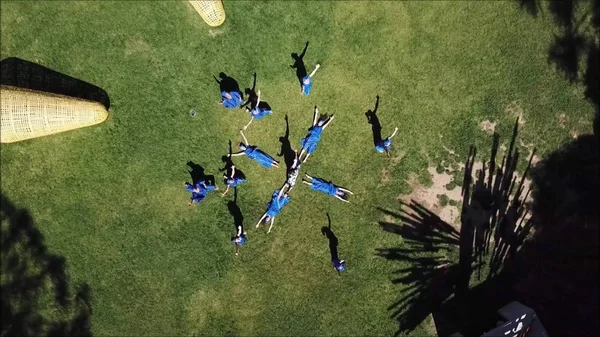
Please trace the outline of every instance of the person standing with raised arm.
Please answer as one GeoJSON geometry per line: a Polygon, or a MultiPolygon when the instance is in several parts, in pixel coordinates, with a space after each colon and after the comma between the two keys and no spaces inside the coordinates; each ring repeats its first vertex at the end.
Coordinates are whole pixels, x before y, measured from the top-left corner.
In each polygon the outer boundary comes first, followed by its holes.
{"type": "Polygon", "coordinates": [[[235,255],[238,256],[239,251],[239,247],[245,244],[247,240],[247,232],[242,229],[244,228],[241,225],[237,226],[237,231],[236,235],[232,238],[232,242],[235,246],[235,255]]]}

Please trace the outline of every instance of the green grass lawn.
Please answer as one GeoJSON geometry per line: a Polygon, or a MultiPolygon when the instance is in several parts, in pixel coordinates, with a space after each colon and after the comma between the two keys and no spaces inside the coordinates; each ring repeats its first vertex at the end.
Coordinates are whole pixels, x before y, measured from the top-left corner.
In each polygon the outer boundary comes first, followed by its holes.
{"type": "MultiPolygon", "coordinates": [[[[388,308],[400,297],[404,286],[391,284],[394,271],[408,266],[375,256],[376,248],[403,246],[402,238],[379,229],[383,215],[376,207],[398,209],[397,195],[411,193],[407,178],[416,174],[424,185],[431,181],[426,169],[451,156],[443,147],[454,150],[462,162],[471,144],[478,145],[484,153],[491,141],[478,125],[484,120],[496,121],[503,141],[508,141],[515,118],[521,111],[524,122],[519,139],[536,145],[541,156],[558,147],[574,133],[591,131],[592,110],[580,87],[573,86],[547,62],[547,49],[553,37],[552,18],[543,15],[534,20],[514,2],[225,2],[227,18],[222,27],[209,28],[186,2],[95,2],[1,2],[1,58],[19,57],[99,86],[111,97],[110,119],[100,125],[1,147],[1,192],[19,207],[29,209],[51,252],[65,257],[72,284],[89,283],[93,308],[92,332],[96,335],[392,335],[398,328],[388,308]],[[251,84],[253,71],[258,75],[257,87],[273,108],[273,115],[252,123],[246,134],[250,141],[272,155],[279,152],[285,114],[289,115],[292,146],[297,147],[311,122],[313,105],[337,117],[324,133],[317,151],[302,168],[302,172],[330,179],[356,193],[349,205],[297,185],[291,194],[292,201],[277,218],[273,232],[253,229],[272,193],[285,180],[285,168],[267,170],[243,157],[234,160],[249,179],[238,191],[249,241],[235,258],[230,238],[235,228],[227,206],[234,193],[224,198],[212,193],[199,207],[187,207],[189,196],[181,184],[190,178],[185,163],[191,160],[204,166],[208,173],[220,177],[221,156],[228,151],[228,141],[239,142],[238,130],[249,120],[245,112],[220,108],[218,86],[211,77],[222,71],[237,79],[243,89],[251,84]],[[375,151],[364,112],[373,107],[377,93],[382,97],[378,113],[385,136],[398,126],[391,160],[375,151]],[[306,39],[311,42],[304,60],[309,71],[320,61],[311,96],[301,97],[290,54],[301,51],[306,39]],[[327,222],[326,211],[331,215],[332,227],[339,240],[339,255],[348,261],[348,269],[340,278],[330,265],[327,239],[319,231],[327,222]],[[556,118],[562,113],[569,117],[563,128],[556,118]],[[188,115],[192,107],[199,112],[194,119],[188,115]]],[[[415,335],[433,334],[429,321],[414,331],[415,335]]]]}

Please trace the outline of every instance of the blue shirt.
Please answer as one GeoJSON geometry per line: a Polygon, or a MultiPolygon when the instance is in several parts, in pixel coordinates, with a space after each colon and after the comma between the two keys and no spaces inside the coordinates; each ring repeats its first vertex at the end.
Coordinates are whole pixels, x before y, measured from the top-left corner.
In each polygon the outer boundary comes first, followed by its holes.
{"type": "Polygon", "coordinates": [[[375,145],[376,150],[379,152],[389,151],[391,148],[391,141],[389,138],[385,138],[387,139],[377,142],[375,145]]]}

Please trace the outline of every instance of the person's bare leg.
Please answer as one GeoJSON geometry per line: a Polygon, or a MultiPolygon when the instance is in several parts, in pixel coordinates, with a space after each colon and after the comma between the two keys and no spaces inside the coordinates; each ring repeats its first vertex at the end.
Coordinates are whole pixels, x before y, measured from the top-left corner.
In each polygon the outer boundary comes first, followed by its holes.
{"type": "Polygon", "coordinates": [[[303,178],[302,182],[310,186],[312,186],[312,183],[304,180],[303,178]]]}
{"type": "Polygon", "coordinates": [[[267,234],[270,233],[274,224],[274,218],[275,217],[271,218],[270,225],[269,230],[268,228],[267,234]]]}
{"type": "Polygon", "coordinates": [[[392,139],[396,134],[398,130],[398,127],[395,127],[395,129],[393,133],[389,138],[390,139],[392,139]]]}
{"type": "Polygon", "coordinates": [[[260,219],[257,224],[256,227],[257,228],[259,228],[260,225],[264,219],[267,215],[266,212],[260,219]]]}
{"type": "Polygon", "coordinates": [[[235,247],[235,255],[238,256],[239,248],[239,246],[236,242],[235,247]]]}
{"type": "Polygon", "coordinates": [[[298,155],[298,160],[302,161],[302,159],[301,159],[304,155],[306,151],[303,147],[299,156],[298,155]]]}
{"type": "Polygon", "coordinates": [[[312,180],[314,178],[308,174],[305,173],[305,176],[312,180]]]}
{"type": "Polygon", "coordinates": [[[304,163],[305,163],[308,158],[310,155],[311,154],[307,153],[303,161],[301,162],[304,163]]]}
{"type": "Polygon", "coordinates": [[[286,189],[289,188],[289,184],[286,182],[281,188],[277,198],[279,199],[284,194],[286,189]]]}

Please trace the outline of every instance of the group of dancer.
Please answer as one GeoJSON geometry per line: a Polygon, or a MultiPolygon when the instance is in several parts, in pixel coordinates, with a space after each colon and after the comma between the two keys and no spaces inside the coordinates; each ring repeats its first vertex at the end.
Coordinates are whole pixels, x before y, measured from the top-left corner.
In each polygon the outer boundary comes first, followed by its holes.
{"type": "MultiPolygon", "coordinates": [[[[231,188],[236,188],[248,181],[240,170],[235,167],[231,158],[244,155],[266,168],[279,168],[279,162],[256,146],[249,143],[244,132],[254,120],[258,120],[273,113],[268,103],[261,100],[261,91],[256,92],[256,72],[254,76],[253,87],[245,90],[247,97],[245,102],[236,81],[221,72],[220,79],[215,78],[221,89],[221,100],[219,104],[228,109],[245,108],[250,115],[250,120],[239,132],[243,141],[238,144],[239,152],[232,153],[230,143],[230,152],[224,159],[227,163],[223,177],[226,188],[221,196],[225,196],[231,188]]],[[[301,165],[314,153],[321,138],[322,133],[331,123],[334,119],[334,115],[321,115],[316,104],[313,111],[312,125],[308,128],[308,134],[302,139],[300,152],[292,149],[293,159],[286,167],[286,179],[282,186],[273,192],[264,213],[256,225],[257,229],[262,224],[269,224],[268,234],[272,230],[275,218],[291,200],[289,193],[296,184],[301,165]]],[[[349,195],[354,195],[349,189],[338,186],[324,179],[305,174],[301,181],[315,191],[321,192],[345,202],[349,202],[349,195]]],[[[291,67],[296,69],[296,74],[300,82],[301,95],[310,96],[313,84],[313,77],[320,67],[319,63],[311,73],[307,74],[303,61],[308,45],[308,41],[301,54],[292,53],[294,63],[291,67]]],[[[190,205],[196,204],[204,200],[209,192],[218,189],[215,182],[211,182],[206,179],[200,179],[192,184],[185,182],[185,187],[192,195],[190,205]]],[[[366,113],[369,123],[373,125],[374,141],[375,148],[380,152],[389,152],[391,145],[391,138],[395,136],[397,128],[391,136],[385,139],[376,136],[376,130],[380,136],[380,126],[376,114],[379,98],[378,96],[374,112],[370,110],[366,113]]],[[[237,224],[236,232],[232,240],[235,245],[235,255],[238,255],[240,246],[245,244],[247,240],[247,233],[243,228],[243,224],[237,224]]],[[[336,258],[331,260],[337,272],[345,270],[346,265],[345,261],[338,258],[336,253],[336,258]]]]}

